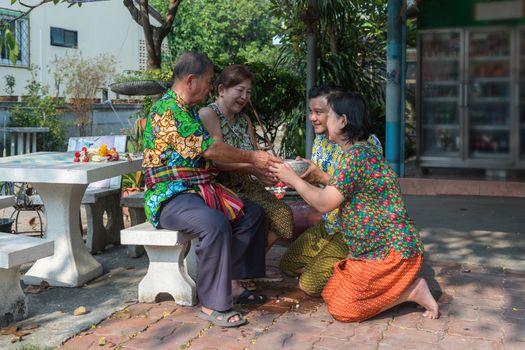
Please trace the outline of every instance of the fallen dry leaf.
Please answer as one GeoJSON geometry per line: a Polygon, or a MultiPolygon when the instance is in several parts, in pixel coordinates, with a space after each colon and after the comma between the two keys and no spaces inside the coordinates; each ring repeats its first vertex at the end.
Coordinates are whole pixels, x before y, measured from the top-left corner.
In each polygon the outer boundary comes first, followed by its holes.
{"type": "Polygon", "coordinates": [[[37,217],[32,217],[29,221],[29,225],[31,226],[32,230],[36,230],[37,229],[37,225],[36,221],[37,217]]]}
{"type": "Polygon", "coordinates": [[[76,308],[73,313],[74,316],[78,316],[86,314],[89,311],[83,306],[79,306],[81,307],[76,308]]]}
{"type": "Polygon", "coordinates": [[[24,336],[26,336],[32,334],[29,332],[18,332],[14,333],[15,336],[21,338],[24,336]]]}
{"type": "Polygon", "coordinates": [[[128,312],[123,311],[119,311],[115,312],[114,316],[119,319],[122,320],[128,319],[132,317],[131,316],[128,312]]]}
{"type": "Polygon", "coordinates": [[[104,337],[100,337],[98,343],[99,346],[102,346],[106,344],[106,338],[104,337]]]}
{"type": "Polygon", "coordinates": [[[24,291],[27,294],[37,294],[41,292],[41,291],[40,287],[34,285],[30,285],[26,287],[24,291]]]}
{"type": "Polygon", "coordinates": [[[21,341],[22,339],[22,337],[21,337],[16,336],[10,339],[11,343],[15,343],[21,341]]]}
{"type": "Polygon", "coordinates": [[[9,326],[5,328],[3,328],[0,330],[0,334],[2,335],[13,335],[17,332],[18,328],[17,326],[9,326]]]}

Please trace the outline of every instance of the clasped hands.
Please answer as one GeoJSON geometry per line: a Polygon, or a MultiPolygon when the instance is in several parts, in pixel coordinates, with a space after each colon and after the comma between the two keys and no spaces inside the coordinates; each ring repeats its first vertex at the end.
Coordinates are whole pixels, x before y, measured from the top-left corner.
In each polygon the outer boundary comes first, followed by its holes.
{"type": "Polygon", "coordinates": [[[256,151],[256,160],[254,163],[254,174],[261,182],[267,186],[271,186],[280,180],[290,187],[294,187],[293,185],[297,180],[302,179],[313,184],[318,184],[322,182],[323,174],[324,174],[311,160],[298,157],[295,159],[307,162],[309,165],[308,169],[300,176],[298,176],[288,163],[285,162],[280,158],[263,151],[256,151]]]}

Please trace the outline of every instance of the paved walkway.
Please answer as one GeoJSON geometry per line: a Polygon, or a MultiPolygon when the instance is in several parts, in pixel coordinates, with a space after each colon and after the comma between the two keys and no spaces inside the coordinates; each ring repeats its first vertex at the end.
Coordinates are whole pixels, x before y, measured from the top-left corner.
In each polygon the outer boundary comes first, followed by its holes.
{"type": "MultiPolygon", "coordinates": [[[[321,299],[308,297],[296,288],[296,280],[289,278],[281,283],[260,285],[262,292],[270,296],[271,300],[261,307],[241,307],[249,321],[248,325],[235,329],[222,329],[198,318],[199,307],[180,307],[170,300],[153,304],[134,304],[116,313],[96,326],[69,340],[63,345],[63,349],[96,349],[107,348],[130,349],[292,349],[422,349],[525,349],[525,273],[513,273],[499,269],[486,269],[455,264],[433,263],[424,267],[423,275],[430,282],[434,295],[439,298],[442,318],[432,321],[421,316],[421,310],[411,304],[401,305],[370,320],[357,324],[347,324],[333,321],[321,299]]],[[[283,248],[278,247],[274,253],[283,248]]]]}
{"type": "MultiPolygon", "coordinates": [[[[360,324],[345,324],[333,320],[321,299],[308,297],[297,288],[295,279],[287,278],[281,283],[259,285],[261,291],[271,298],[263,307],[241,307],[249,321],[248,325],[235,329],[222,329],[198,318],[199,307],[181,307],[169,301],[147,304],[136,303],[137,285],[146,268],[147,258],[128,259],[123,248],[115,248],[95,257],[103,264],[106,274],[80,288],[58,288],[42,290],[39,294],[29,294],[30,314],[28,320],[19,323],[20,328],[38,325],[21,343],[10,344],[13,335],[0,335],[0,349],[14,349],[26,343],[57,346],[68,338],[60,348],[67,349],[342,349],[525,349],[525,265],[522,253],[525,247],[523,236],[525,199],[469,197],[410,197],[405,198],[410,213],[421,232],[428,253],[423,272],[441,308],[441,318],[437,320],[424,319],[416,305],[404,304],[360,324]],[[71,316],[74,307],[86,305],[91,312],[81,316],[71,316]]],[[[275,246],[270,253],[267,264],[275,267],[286,246],[275,246]]]]}

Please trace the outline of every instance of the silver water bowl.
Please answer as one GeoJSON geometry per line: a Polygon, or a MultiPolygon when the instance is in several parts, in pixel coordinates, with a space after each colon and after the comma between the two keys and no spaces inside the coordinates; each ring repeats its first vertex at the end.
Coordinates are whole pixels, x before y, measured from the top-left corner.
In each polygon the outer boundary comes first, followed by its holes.
{"type": "Polygon", "coordinates": [[[296,173],[296,174],[300,176],[308,169],[309,165],[306,161],[291,159],[286,159],[285,162],[289,164],[296,173]]]}

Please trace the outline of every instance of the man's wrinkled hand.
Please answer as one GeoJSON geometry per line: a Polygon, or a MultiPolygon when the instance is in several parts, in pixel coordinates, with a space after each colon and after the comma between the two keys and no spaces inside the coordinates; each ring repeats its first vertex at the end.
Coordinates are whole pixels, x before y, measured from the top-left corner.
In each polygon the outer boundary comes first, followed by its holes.
{"type": "Polygon", "coordinates": [[[278,178],[270,171],[266,170],[262,171],[256,168],[254,168],[252,172],[253,175],[257,177],[262,184],[266,186],[272,186],[276,183],[278,182],[278,178]]]}
{"type": "Polygon", "coordinates": [[[260,171],[265,171],[267,172],[271,166],[275,164],[279,164],[283,162],[281,159],[264,151],[252,151],[254,152],[253,157],[253,162],[252,162],[255,168],[256,168],[260,171]]]}

